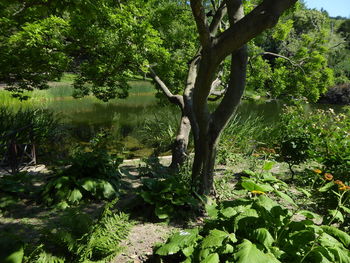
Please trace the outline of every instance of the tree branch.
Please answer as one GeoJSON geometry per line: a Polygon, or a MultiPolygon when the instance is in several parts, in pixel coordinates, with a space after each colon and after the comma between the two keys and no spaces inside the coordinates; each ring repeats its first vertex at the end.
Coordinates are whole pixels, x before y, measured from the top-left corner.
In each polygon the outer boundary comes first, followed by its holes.
{"type": "Polygon", "coordinates": [[[243,18],[244,15],[243,6],[242,0],[225,0],[228,11],[228,14],[230,25],[234,25],[239,19],[243,18]]]}
{"type": "Polygon", "coordinates": [[[190,2],[193,15],[196,22],[197,28],[199,35],[200,41],[203,47],[207,47],[211,45],[211,40],[209,28],[206,15],[205,12],[202,2],[202,0],[191,0],[190,2]]]}
{"type": "Polygon", "coordinates": [[[216,38],[213,42],[217,60],[221,62],[224,58],[233,53],[241,47],[250,40],[252,39],[268,28],[272,27],[277,23],[279,18],[285,10],[289,8],[298,1],[296,0],[265,0],[248,14],[237,22],[230,26],[226,31],[216,38]]]}
{"type": "MultiPolygon", "coordinates": [[[[218,137],[225,126],[226,126],[233,114],[236,110],[242,97],[245,86],[248,56],[247,45],[245,45],[237,51],[233,53],[231,59],[230,76],[229,80],[224,97],[215,111],[211,114],[211,123],[210,128],[213,134],[214,134],[218,137]]],[[[237,23],[244,18],[244,13],[242,0],[233,0],[229,1],[227,0],[227,5],[230,25],[233,26],[237,23]]]]}
{"type": "Polygon", "coordinates": [[[181,107],[182,110],[184,106],[184,102],[182,96],[178,95],[174,95],[168,88],[166,84],[160,79],[153,69],[149,66],[149,71],[150,75],[152,78],[157,84],[162,91],[165,96],[167,97],[170,102],[176,104],[181,107]]]}
{"type": "Polygon", "coordinates": [[[227,11],[226,5],[223,1],[216,11],[210,24],[209,29],[211,36],[215,36],[216,35],[221,22],[225,15],[226,15],[227,11]]]}
{"type": "Polygon", "coordinates": [[[249,63],[251,63],[251,60],[255,59],[258,56],[270,55],[271,56],[282,58],[286,60],[293,66],[297,67],[302,70],[304,74],[306,74],[300,63],[298,63],[285,56],[275,53],[269,52],[268,52],[262,52],[250,58],[249,59],[249,63]]]}

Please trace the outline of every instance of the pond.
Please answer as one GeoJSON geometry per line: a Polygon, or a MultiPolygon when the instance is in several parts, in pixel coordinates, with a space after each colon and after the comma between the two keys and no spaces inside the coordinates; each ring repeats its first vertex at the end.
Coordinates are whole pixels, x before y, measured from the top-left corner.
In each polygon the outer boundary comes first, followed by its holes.
{"type": "MultiPolygon", "coordinates": [[[[161,107],[155,97],[155,88],[147,81],[140,80],[131,82],[130,96],[126,99],[116,99],[106,103],[100,101],[92,97],[87,97],[80,99],[73,99],[71,95],[73,90],[68,83],[63,82],[53,83],[51,89],[44,91],[35,91],[32,95],[30,100],[20,104],[25,107],[41,107],[59,113],[64,124],[68,127],[74,141],[81,143],[87,142],[97,133],[102,130],[108,130],[112,139],[110,147],[113,152],[118,153],[123,153],[126,158],[146,157],[152,154],[155,147],[159,147],[159,145],[151,145],[147,141],[147,137],[167,136],[170,144],[172,137],[176,131],[177,118],[179,117],[179,111],[174,107],[161,107]],[[161,127],[151,127],[147,130],[145,126],[154,125],[159,122],[158,119],[165,124],[161,127]],[[158,128],[159,134],[155,134],[158,128]]],[[[279,101],[267,101],[244,100],[239,107],[237,112],[243,120],[250,116],[262,118],[265,121],[272,124],[277,121],[280,112],[285,104],[279,101]]],[[[18,101],[14,102],[3,94],[5,92],[0,90],[0,99],[4,105],[11,107],[18,107],[20,103],[18,101]]],[[[315,105],[307,104],[305,108],[319,107],[328,109],[329,105],[315,105]]],[[[163,154],[169,154],[169,148],[163,147],[163,154]]]]}

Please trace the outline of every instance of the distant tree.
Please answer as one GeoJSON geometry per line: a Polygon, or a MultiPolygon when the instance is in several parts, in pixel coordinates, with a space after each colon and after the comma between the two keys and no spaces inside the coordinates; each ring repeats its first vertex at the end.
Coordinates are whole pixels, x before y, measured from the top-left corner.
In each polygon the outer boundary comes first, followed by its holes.
{"type": "Polygon", "coordinates": [[[348,19],[341,23],[341,24],[338,29],[338,33],[340,33],[347,41],[347,48],[350,49],[350,19],[348,19]]]}
{"type": "Polygon", "coordinates": [[[313,102],[317,101],[322,94],[326,92],[328,87],[332,85],[334,81],[333,71],[328,63],[330,58],[332,58],[331,54],[342,48],[341,44],[343,40],[331,30],[330,21],[326,14],[316,10],[308,10],[303,4],[298,4],[295,10],[282,17],[276,27],[262,34],[249,44],[250,49],[250,57],[248,69],[247,88],[263,92],[274,98],[283,98],[283,99],[304,97],[313,102]]]}

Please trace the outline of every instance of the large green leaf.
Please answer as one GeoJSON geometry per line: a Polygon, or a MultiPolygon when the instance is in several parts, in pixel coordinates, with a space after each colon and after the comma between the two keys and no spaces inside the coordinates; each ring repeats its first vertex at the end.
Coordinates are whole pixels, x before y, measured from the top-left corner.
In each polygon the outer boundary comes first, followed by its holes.
{"type": "Polygon", "coordinates": [[[116,192],[114,188],[110,183],[106,181],[102,181],[100,185],[101,185],[103,193],[104,198],[108,198],[107,199],[114,197],[116,194],[116,192]]]}
{"type": "Polygon", "coordinates": [[[343,231],[335,227],[331,226],[321,226],[321,227],[326,233],[331,235],[339,239],[345,246],[345,247],[349,248],[350,246],[350,235],[343,231]]]}
{"type": "Polygon", "coordinates": [[[268,184],[257,184],[251,180],[244,180],[241,184],[243,188],[249,191],[256,191],[269,192],[274,190],[274,188],[268,184]]]}
{"type": "Polygon", "coordinates": [[[255,230],[254,229],[253,234],[254,238],[262,244],[267,248],[271,247],[274,241],[275,241],[274,239],[268,230],[269,229],[263,228],[259,228],[255,230]]]}
{"type": "Polygon", "coordinates": [[[20,246],[17,250],[13,252],[4,259],[3,263],[22,263],[23,258],[24,254],[24,251],[23,246],[20,246]]]}
{"type": "Polygon", "coordinates": [[[194,246],[189,246],[187,247],[186,247],[182,250],[183,254],[187,257],[189,257],[193,254],[194,250],[194,246]]]}
{"type": "Polygon", "coordinates": [[[336,260],[335,262],[340,263],[350,263],[350,253],[348,249],[346,249],[335,246],[334,248],[329,248],[330,252],[331,250],[335,256],[336,260]]]}
{"type": "Polygon", "coordinates": [[[323,187],[319,188],[319,192],[326,192],[327,191],[335,185],[333,181],[331,182],[330,182],[324,185],[323,187]]]}
{"type": "Polygon", "coordinates": [[[217,263],[221,262],[219,260],[219,255],[216,253],[212,253],[214,254],[210,254],[202,261],[200,262],[204,263],[217,263]]]}
{"type": "Polygon", "coordinates": [[[308,219],[314,219],[318,221],[319,222],[321,221],[322,223],[323,217],[317,214],[307,210],[301,210],[297,212],[299,213],[298,214],[305,216],[308,219]]]}
{"type": "Polygon", "coordinates": [[[196,229],[190,229],[178,232],[171,237],[166,244],[157,249],[156,254],[163,256],[166,255],[170,255],[176,253],[181,249],[191,246],[194,242],[200,238],[198,228],[194,228],[196,229]]]}
{"type": "Polygon", "coordinates": [[[270,198],[265,195],[260,195],[256,203],[258,205],[268,211],[271,212],[271,211],[274,207],[279,206],[279,204],[270,198]]]}
{"type": "Polygon", "coordinates": [[[328,210],[328,213],[336,220],[342,223],[344,222],[344,217],[342,213],[338,210],[328,210]]]}
{"type": "Polygon", "coordinates": [[[270,263],[271,261],[271,257],[267,255],[256,247],[257,246],[249,241],[250,240],[245,239],[242,243],[237,246],[238,250],[234,255],[235,263],[270,263]]]}
{"type": "Polygon", "coordinates": [[[82,180],[81,179],[80,183],[82,187],[83,188],[87,191],[92,193],[95,194],[97,189],[98,184],[94,179],[88,178],[86,178],[82,180]]]}
{"type": "Polygon", "coordinates": [[[222,246],[223,241],[227,238],[230,238],[232,242],[236,242],[237,240],[234,234],[230,234],[224,231],[223,231],[216,229],[212,229],[214,230],[210,230],[209,235],[203,239],[202,244],[202,248],[207,248],[214,247],[218,248],[218,247],[222,246]]]}
{"type": "Polygon", "coordinates": [[[79,203],[79,202],[82,198],[83,197],[80,191],[81,190],[75,189],[71,191],[68,197],[68,201],[72,203],[79,203]]]}
{"type": "Polygon", "coordinates": [[[335,256],[334,258],[333,252],[329,251],[328,248],[321,246],[317,246],[319,247],[314,248],[310,254],[309,253],[309,258],[314,261],[312,262],[327,263],[333,263],[335,260],[335,256]]]}
{"type": "MultiPolygon", "coordinates": [[[[217,219],[218,213],[218,206],[216,202],[212,199],[208,197],[204,197],[206,198],[203,200],[205,203],[205,209],[209,217],[213,219],[217,219]]],[[[203,198],[201,196],[197,196],[201,199],[203,198]]]]}
{"type": "Polygon", "coordinates": [[[153,199],[153,196],[150,192],[146,191],[142,191],[140,194],[140,195],[144,200],[146,203],[153,204],[155,203],[153,199]]]}
{"type": "Polygon", "coordinates": [[[237,213],[238,215],[238,212],[236,208],[234,207],[228,207],[226,208],[221,210],[220,212],[224,217],[229,218],[235,216],[237,213]]]}
{"type": "Polygon", "coordinates": [[[217,219],[218,213],[217,205],[215,204],[206,204],[205,207],[205,209],[209,217],[213,219],[217,219]]]}
{"type": "Polygon", "coordinates": [[[276,193],[277,197],[278,196],[286,201],[291,204],[295,206],[297,206],[293,199],[288,195],[280,191],[276,190],[273,191],[276,193]]]}
{"type": "Polygon", "coordinates": [[[275,164],[275,162],[268,161],[270,162],[265,162],[263,166],[263,170],[268,171],[272,169],[275,164]]]}
{"type": "Polygon", "coordinates": [[[300,247],[304,246],[308,244],[312,241],[314,241],[316,237],[315,233],[313,229],[304,229],[306,230],[301,230],[294,233],[290,236],[290,240],[295,247],[300,247]]]}
{"type": "Polygon", "coordinates": [[[324,247],[331,247],[331,248],[335,246],[343,246],[342,243],[332,236],[324,232],[324,233],[321,234],[318,239],[319,244],[324,247]]]}
{"type": "Polygon", "coordinates": [[[174,212],[174,210],[171,206],[167,205],[162,206],[158,204],[157,204],[155,209],[155,213],[159,219],[166,219],[170,217],[174,212]]]}

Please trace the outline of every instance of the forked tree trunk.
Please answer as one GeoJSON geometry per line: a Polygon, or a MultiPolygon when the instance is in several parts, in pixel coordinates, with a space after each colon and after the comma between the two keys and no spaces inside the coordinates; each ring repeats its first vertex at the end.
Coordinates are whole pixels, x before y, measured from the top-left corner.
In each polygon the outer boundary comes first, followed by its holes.
{"type": "Polygon", "coordinates": [[[193,174],[199,181],[199,192],[202,194],[212,194],[215,192],[213,183],[214,177],[214,169],[217,150],[217,147],[221,134],[236,110],[242,97],[245,85],[247,60],[247,49],[245,45],[232,55],[231,62],[231,71],[227,91],[221,102],[214,112],[203,118],[208,121],[202,129],[206,132],[200,132],[198,136],[193,174]]]}
{"type": "Polygon", "coordinates": [[[189,129],[192,127],[195,147],[195,155],[192,170],[192,182],[197,185],[200,194],[210,194],[214,192],[213,181],[213,176],[217,146],[222,132],[237,108],[244,90],[246,75],[247,53],[246,43],[265,30],[274,26],[283,12],[293,5],[298,0],[264,0],[245,17],[243,11],[243,0],[224,0],[216,11],[209,25],[202,0],[189,0],[198,31],[201,47],[190,65],[186,87],[183,96],[173,95],[162,81],[151,71],[153,77],[170,101],[179,105],[187,118],[182,117],[178,135],[174,146],[173,155],[174,159],[172,166],[176,166],[184,161],[188,141],[189,129]],[[219,66],[227,56],[231,56],[231,67],[229,83],[224,97],[214,112],[210,113],[208,107],[208,99],[213,81],[219,66]],[[222,19],[227,12],[230,26],[224,32],[217,34],[222,19]],[[190,126],[186,123],[189,119],[190,126]]]}

